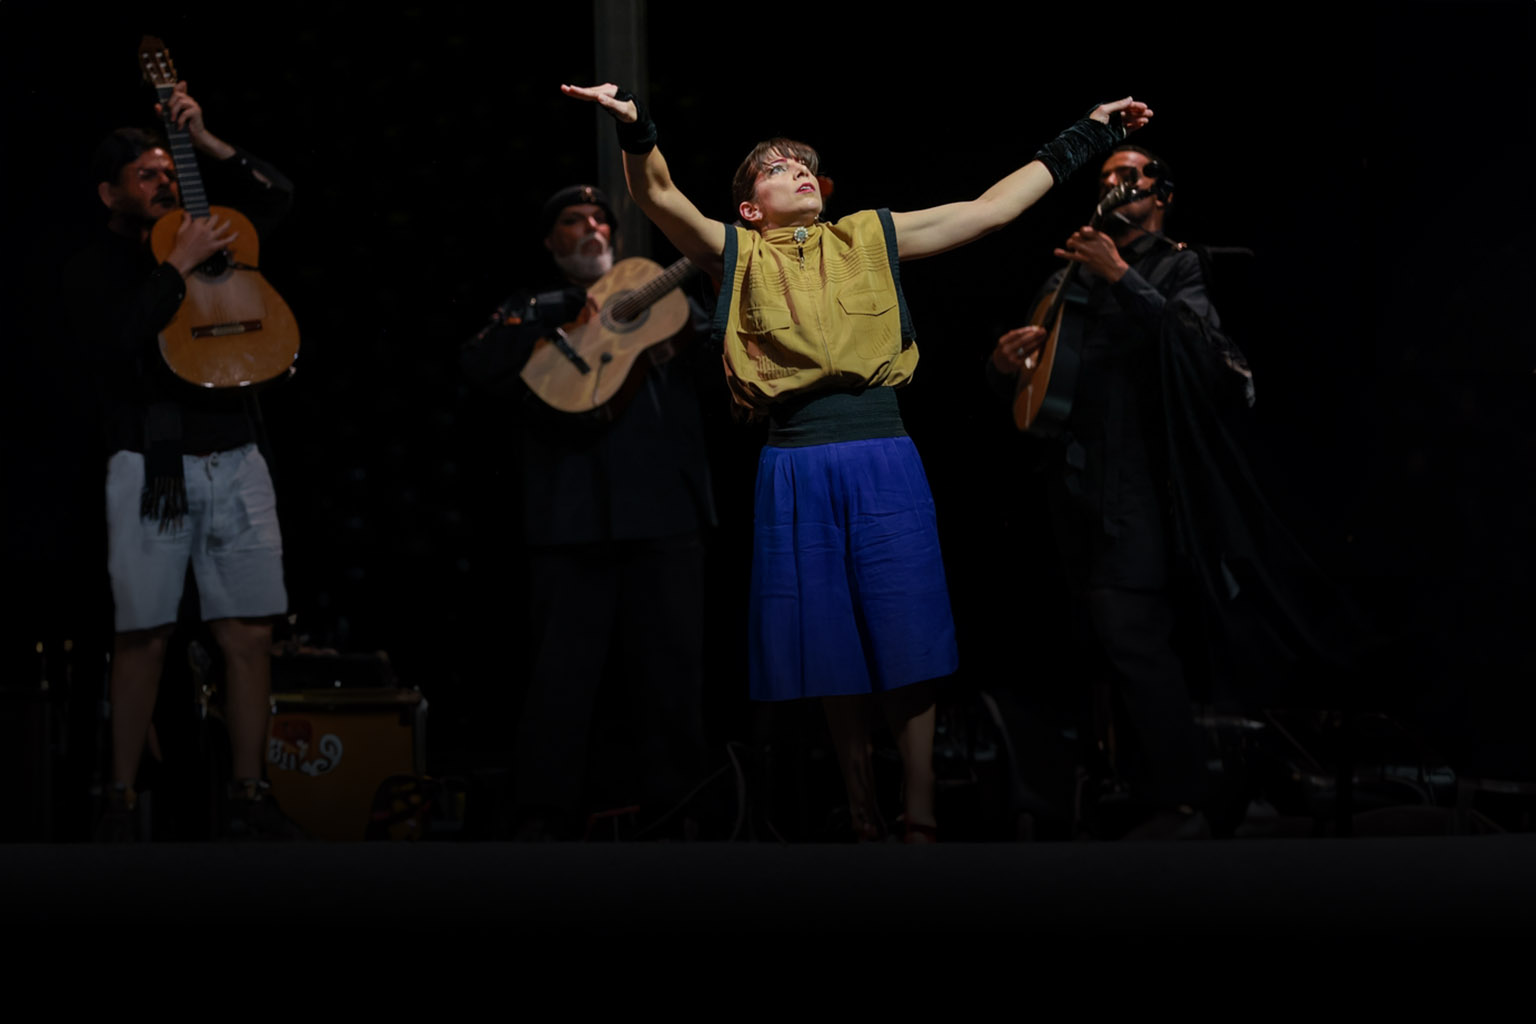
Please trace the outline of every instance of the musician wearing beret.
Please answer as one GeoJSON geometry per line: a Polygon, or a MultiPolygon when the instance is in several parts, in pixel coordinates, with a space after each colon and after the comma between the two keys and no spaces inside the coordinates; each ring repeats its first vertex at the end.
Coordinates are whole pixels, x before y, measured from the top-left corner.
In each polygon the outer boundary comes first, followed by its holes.
{"type": "MultiPolygon", "coordinates": [[[[705,315],[690,298],[681,331],[648,347],[629,370],[623,392],[598,408],[575,411],[553,407],[554,396],[529,384],[530,360],[547,359],[583,387],[610,368],[597,357],[576,371],[578,322],[591,319],[588,290],[598,293],[614,268],[614,214],[606,193],[590,185],[574,185],[555,192],[542,206],[539,228],[552,265],[544,286],[516,291],[463,348],[460,362],[469,381],[511,414],[507,440],[520,462],[522,536],[528,552],[531,652],[526,694],[514,741],[515,836],[531,840],[580,838],[594,798],[584,787],[598,695],[605,673],[623,678],[638,763],[632,774],[643,836],[659,837],[689,815],[668,815],[698,782],[704,761],[702,709],[704,531],[716,523],[691,342],[705,315]]],[[[507,509],[508,523],[516,523],[517,509],[507,509]]]]}

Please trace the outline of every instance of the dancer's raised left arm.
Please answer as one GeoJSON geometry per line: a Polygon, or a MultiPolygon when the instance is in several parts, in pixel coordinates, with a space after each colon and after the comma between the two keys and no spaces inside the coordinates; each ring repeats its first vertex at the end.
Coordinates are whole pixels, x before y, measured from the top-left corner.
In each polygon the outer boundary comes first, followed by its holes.
{"type": "Polygon", "coordinates": [[[1069,127],[1036,154],[1033,160],[995,184],[975,200],[942,205],[918,211],[892,214],[901,259],[912,259],[937,254],[969,243],[1012,222],[1051,188],[1083,163],[1123,138],[1126,133],[1146,125],[1154,113],[1146,104],[1128,97],[1096,107],[1087,117],[1069,127]]]}

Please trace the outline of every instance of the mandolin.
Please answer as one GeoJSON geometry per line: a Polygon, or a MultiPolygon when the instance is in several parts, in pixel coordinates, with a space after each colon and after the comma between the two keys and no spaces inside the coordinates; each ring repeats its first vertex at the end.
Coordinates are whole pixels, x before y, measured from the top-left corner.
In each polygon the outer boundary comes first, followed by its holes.
{"type": "Polygon", "coordinates": [[[599,308],[553,338],[540,340],[521,372],[522,381],[545,403],[560,412],[615,414],[615,399],[637,384],[646,364],[638,361],[640,354],[672,337],[690,321],[688,300],[676,288],[698,270],[686,257],[664,269],[649,259],[634,257],[617,262],[586,294],[599,308]]]}
{"type": "Polygon", "coordinates": [[[259,272],[259,241],[253,224],[238,211],[208,204],[190,135],[170,120],[170,98],[178,79],[168,51],[159,39],[145,36],[140,45],[140,62],[146,79],[155,87],[165,120],[168,148],[176,169],[183,207],[160,218],[151,231],[150,244],[155,257],[163,262],[175,247],[177,231],[184,217],[203,218],[215,214],[228,221],[238,236],[228,249],[200,265],[186,280],[186,296],[174,317],[158,335],[164,361],[177,376],[193,384],[210,388],[244,387],[274,379],[291,369],[299,351],[299,328],[288,306],[259,272]]]}
{"type": "MultiPolygon", "coordinates": [[[[1058,287],[1040,300],[1031,316],[1030,325],[1042,327],[1048,332],[1037,350],[1025,362],[1018,373],[1013,407],[1014,421],[1019,430],[1045,436],[1057,433],[1071,411],[1080,360],[1077,335],[1078,319],[1067,315],[1068,305],[1082,305],[1086,300],[1086,291],[1076,280],[1081,264],[1073,262],[1068,267],[1058,287]]],[[[1122,182],[1109,191],[1098,204],[1090,225],[1097,230],[1113,210],[1149,194],[1135,189],[1132,183],[1122,182]]]]}

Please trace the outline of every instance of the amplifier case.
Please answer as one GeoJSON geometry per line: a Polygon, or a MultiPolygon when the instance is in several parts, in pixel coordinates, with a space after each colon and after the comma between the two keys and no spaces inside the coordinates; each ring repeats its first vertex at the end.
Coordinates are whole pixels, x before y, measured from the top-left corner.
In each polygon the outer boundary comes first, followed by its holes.
{"type": "Polygon", "coordinates": [[[419,778],[425,774],[425,723],[428,702],[415,688],[312,689],[273,693],[267,749],[267,776],[273,794],[284,813],[315,839],[360,840],[366,838],[378,794],[386,782],[404,775],[419,778]]]}

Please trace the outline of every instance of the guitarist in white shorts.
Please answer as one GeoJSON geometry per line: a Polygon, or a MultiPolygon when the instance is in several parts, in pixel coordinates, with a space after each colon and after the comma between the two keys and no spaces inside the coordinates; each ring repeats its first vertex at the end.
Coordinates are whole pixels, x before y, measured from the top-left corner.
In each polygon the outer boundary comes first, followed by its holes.
{"type": "MultiPolygon", "coordinates": [[[[136,128],[122,128],[105,137],[92,160],[100,200],[110,213],[104,231],[69,262],[63,280],[73,326],[99,375],[107,449],[108,560],[114,601],[115,633],[111,680],[113,784],[98,835],[107,840],[134,839],[136,773],[148,740],[159,683],[189,564],[196,580],[202,613],[225,657],[232,774],[222,831],[231,839],[289,835],[293,826],[276,810],[262,778],[269,705],[272,618],[287,611],[275,494],[242,390],[197,388],[175,377],[160,355],[157,334],[175,315],[186,293],[185,277],[235,240],[229,224],[218,217],[186,218],[166,261],[157,263],[147,243],[155,221],[182,206],[175,164],[160,140],[136,128]]],[[[280,172],[207,131],[201,108],[180,82],[169,100],[169,120],[190,135],[213,193],[262,226],[280,219],[292,203],[292,185],[280,172]]]]}

